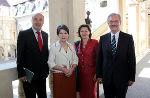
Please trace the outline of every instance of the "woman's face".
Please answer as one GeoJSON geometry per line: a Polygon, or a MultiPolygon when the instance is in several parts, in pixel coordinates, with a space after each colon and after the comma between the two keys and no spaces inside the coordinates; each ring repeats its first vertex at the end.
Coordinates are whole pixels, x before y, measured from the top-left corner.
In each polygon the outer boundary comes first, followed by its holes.
{"type": "Polygon", "coordinates": [[[59,38],[61,42],[63,42],[67,41],[67,40],[69,36],[69,35],[65,30],[61,29],[58,35],[59,38]]]}
{"type": "Polygon", "coordinates": [[[87,27],[82,27],[80,31],[80,35],[82,39],[89,39],[89,35],[90,33],[87,27]]]}

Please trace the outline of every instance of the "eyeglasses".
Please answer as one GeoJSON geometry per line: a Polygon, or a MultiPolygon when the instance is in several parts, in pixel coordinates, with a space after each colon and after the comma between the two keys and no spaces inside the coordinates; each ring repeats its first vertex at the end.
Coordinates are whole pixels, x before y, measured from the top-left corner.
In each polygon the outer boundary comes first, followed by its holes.
{"type": "Polygon", "coordinates": [[[112,23],[110,24],[115,23],[121,22],[119,21],[121,20],[116,20],[114,21],[109,21],[109,23],[112,23]]]}

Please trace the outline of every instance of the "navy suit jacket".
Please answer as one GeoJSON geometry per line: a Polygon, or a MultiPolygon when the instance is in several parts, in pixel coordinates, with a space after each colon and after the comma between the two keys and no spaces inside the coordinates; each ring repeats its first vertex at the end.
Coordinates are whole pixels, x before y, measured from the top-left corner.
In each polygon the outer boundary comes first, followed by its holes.
{"type": "Polygon", "coordinates": [[[111,35],[112,34],[108,33],[100,37],[100,42],[99,42],[97,58],[96,73],[97,78],[102,78],[103,80],[103,84],[106,88],[107,87],[111,86],[111,82],[113,82],[116,88],[117,87],[127,87],[128,85],[128,80],[135,81],[136,65],[135,53],[134,42],[132,36],[123,32],[120,31],[119,36],[116,53],[115,57],[112,56],[111,39],[111,35]]]}
{"type": "Polygon", "coordinates": [[[41,33],[43,41],[43,48],[41,53],[40,50],[40,49],[38,45],[38,41],[37,41],[33,31],[31,27],[30,29],[23,31],[20,32],[18,36],[17,45],[17,64],[18,78],[25,76],[25,73],[23,67],[24,67],[32,71],[33,73],[34,71],[34,78],[41,76],[43,77],[47,77],[49,73],[49,68],[47,63],[48,59],[48,54],[49,56],[48,49],[48,34],[43,31],[41,31],[41,33]]]}

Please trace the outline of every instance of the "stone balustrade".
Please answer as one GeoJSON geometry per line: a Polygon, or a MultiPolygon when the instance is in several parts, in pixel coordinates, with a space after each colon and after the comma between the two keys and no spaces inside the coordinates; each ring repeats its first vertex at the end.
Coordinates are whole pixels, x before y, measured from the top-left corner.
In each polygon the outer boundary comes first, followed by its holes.
{"type": "Polygon", "coordinates": [[[13,94],[12,81],[19,79],[17,78],[17,74],[16,63],[14,62],[10,62],[8,63],[0,64],[0,98],[13,98],[13,94]]]}

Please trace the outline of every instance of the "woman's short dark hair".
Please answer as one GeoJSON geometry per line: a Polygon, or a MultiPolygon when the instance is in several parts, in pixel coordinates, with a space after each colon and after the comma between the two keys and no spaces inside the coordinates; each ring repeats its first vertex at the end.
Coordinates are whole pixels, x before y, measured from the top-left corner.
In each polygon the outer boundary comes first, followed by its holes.
{"type": "Polygon", "coordinates": [[[57,35],[59,35],[61,29],[65,30],[69,35],[69,30],[67,26],[63,24],[61,26],[60,24],[57,28],[57,35]]]}
{"type": "Polygon", "coordinates": [[[88,28],[89,33],[90,31],[89,38],[91,38],[91,36],[92,36],[90,27],[86,24],[82,24],[84,25],[80,25],[78,29],[78,34],[81,39],[81,37],[80,32],[82,27],[84,27],[88,28]]]}

